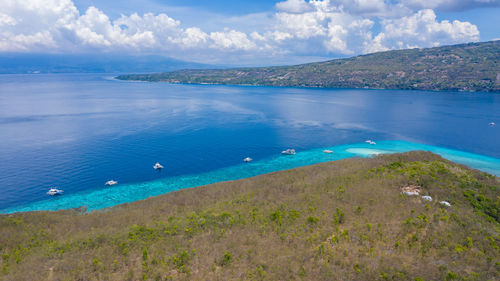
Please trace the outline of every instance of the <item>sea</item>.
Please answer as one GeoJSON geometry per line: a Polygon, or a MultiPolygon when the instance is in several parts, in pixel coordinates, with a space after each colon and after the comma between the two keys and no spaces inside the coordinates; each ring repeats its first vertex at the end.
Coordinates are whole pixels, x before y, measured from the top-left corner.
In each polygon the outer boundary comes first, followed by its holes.
{"type": "Polygon", "coordinates": [[[89,212],[186,188],[199,187],[212,183],[245,178],[281,170],[351,157],[372,157],[379,154],[421,150],[432,151],[446,158],[495,175],[500,176],[500,93],[439,92],[395,90],[292,88],[278,87],[196,85],[119,81],[111,74],[0,74],[0,213],[45,210],[56,210],[85,207],[89,212]],[[62,196],[50,196],[45,193],[54,186],[65,191],[62,196]],[[282,151],[289,148],[297,150],[295,155],[281,155],[282,151]],[[152,169],[156,161],[165,167],[161,170],[152,169]],[[119,183],[111,187],[104,184],[110,179],[119,183]],[[254,159],[249,164],[242,161],[247,157],[254,159]],[[368,144],[365,140],[372,140],[377,144],[368,144]],[[334,153],[322,153],[326,148],[334,153]]]}

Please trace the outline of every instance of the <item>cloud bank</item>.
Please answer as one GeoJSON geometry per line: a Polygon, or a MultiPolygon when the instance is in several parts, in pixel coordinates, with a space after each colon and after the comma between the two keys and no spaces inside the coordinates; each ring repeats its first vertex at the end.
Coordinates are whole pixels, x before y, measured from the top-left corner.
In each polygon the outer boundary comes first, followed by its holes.
{"type": "Polygon", "coordinates": [[[437,20],[436,11],[457,11],[479,6],[499,6],[500,0],[438,0],[434,1],[412,0],[391,1],[387,0],[290,0],[279,2],[264,28],[247,32],[239,31],[237,25],[210,32],[204,31],[202,26],[183,26],[181,22],[163,13],[158,14],[148,13],[140,15],[135,13],[112,19],[97,7],[90,6],[86,11],[79,11],[71,0],[3,0],[0,9],[0,52],[88,52],[97,51],[141,53],[153,53],[186,58],[211,55],[223,61],[226,54],[243,54],[249,57],[270,57],[278,55],[307,55],[328,56],[357,54],[401,48],[426,47],[466,42],[478,41],[480,32],[476,26],[468,22],[453,20],[437,20]]]}

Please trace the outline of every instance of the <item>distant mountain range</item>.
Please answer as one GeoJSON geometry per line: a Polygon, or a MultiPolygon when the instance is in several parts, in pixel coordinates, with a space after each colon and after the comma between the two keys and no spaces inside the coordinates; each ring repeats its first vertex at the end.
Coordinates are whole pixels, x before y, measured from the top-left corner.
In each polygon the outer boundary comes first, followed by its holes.
{"type": "Polygon", "coordinates": [[[117,79],[177,83],[187,83],[249,85],[302,87],[341,88],[406,89],[444,91],[473,91],[500,92],[500,40],[496,41],[464,44],[422,49],[412,49],[381,52],[344,59],[338,59],[322,62],[288,66],[246,68],[182,70],[153,74],[144,74],[122,75],[117,79]]]}
{"type": "Polygon", "coordinates": [[[183,61],[161,56],[134,56],[107,54],[76,54],[72,55],[54,54],[33,54],[12,53],[8,54],[0,54],[0,74],[15,73],[125,73],[135,72],[138,73],[145,73],[197,68],[197,69],[210,68],[214,68],[214,65],[208,65],[183,61]]]}

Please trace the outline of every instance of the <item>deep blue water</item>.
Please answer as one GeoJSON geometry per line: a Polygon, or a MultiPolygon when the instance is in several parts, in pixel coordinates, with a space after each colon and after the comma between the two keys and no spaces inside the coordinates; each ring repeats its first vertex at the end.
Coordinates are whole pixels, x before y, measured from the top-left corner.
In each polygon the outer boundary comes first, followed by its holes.
{"type": "Polygon", "coordinates": [[[384,152],[417,149],[431,150],[500,176],[500,94],[474,93],[447,93],[387,90],[335,90],[199,85],[179,85],[115,81],[104,75],[53,75],[0,75],[0,208],[9,211],[70,208],[85,205],[95,209],[135,200],[177,189],[223,180],[242,178],[266,172],[358,155],[370,155],[376,149],[384,152]],[[65,190],[65,196],[50,198],[44,193],[53,185],[65,190]],[[279,152],[288,147],[297,149],[297,155],[283,158],[279,152]],[[151,168],[157,160],[166,167],[158,173],[151,168]],[[120,183],[112,188],[105,188],[104,183],[112,178],[120,183]],[[321,154],[321,148],[332,147],[337,152],[332,155],[321,154]],[[249,156],[255,160],[249,165],[242,165],[242,159],[249,156]],[[362,142],[367,139],[377,140],[377,145],[370,146],[362,142]],[[492,127],[490,121],[499,124],[492,127]]]}

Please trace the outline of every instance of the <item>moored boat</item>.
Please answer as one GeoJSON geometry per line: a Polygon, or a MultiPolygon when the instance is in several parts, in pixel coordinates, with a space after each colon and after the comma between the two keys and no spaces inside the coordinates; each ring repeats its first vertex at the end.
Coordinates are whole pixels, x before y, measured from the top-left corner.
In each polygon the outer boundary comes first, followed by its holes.
{"type": "Polygon", "coordinates": [[[158,162],[152,167],[156,170],[159,170],[163,169],[163,166],[158,162]]]}
{"type": "Polygon", "coordinates": [[[47,194],[52,196],[59,195],[63,194],[64,192],[63,190],[56,188],[58,187],[52,187],[54,188],[50,188],[48,192],[47,193],[47,194]]]}
{"type": "Polygon", "coordinates": [[[295,149],[287,149],[281,152],[281,153],[285,155],[294,155],[296,154],[295,149]]]}

